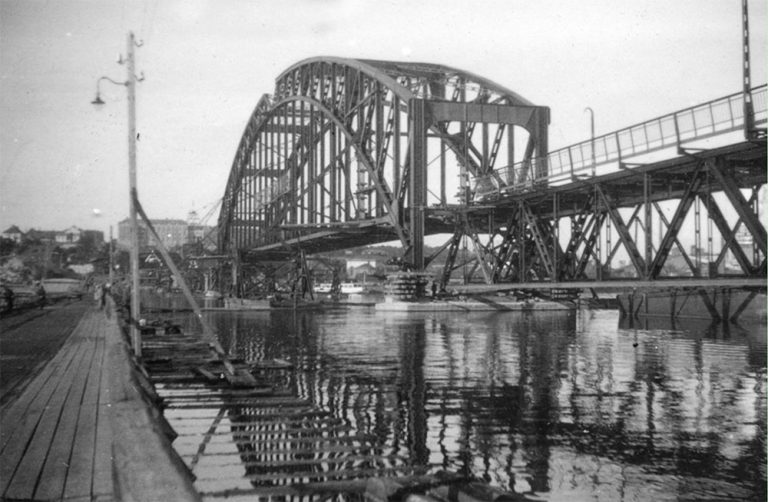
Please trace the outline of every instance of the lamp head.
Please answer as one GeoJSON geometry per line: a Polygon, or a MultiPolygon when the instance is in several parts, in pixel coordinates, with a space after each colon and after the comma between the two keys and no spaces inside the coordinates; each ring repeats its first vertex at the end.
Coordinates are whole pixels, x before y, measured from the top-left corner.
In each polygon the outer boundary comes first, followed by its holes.
{"type": "Polygon", "coordinates": [[[90,103],[97,106],[104,105],[105,103],[100,97],[100,93],[97,92],[95,99],[90,103]]]}

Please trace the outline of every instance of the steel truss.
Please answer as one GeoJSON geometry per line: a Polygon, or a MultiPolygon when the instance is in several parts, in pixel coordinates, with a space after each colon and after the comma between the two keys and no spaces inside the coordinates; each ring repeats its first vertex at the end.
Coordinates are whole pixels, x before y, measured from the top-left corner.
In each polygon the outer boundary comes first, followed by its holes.
{"type": "Polygon", "coordinates": [[[529,167],[516,175],[523,179],[546,174],[546,167],[532,161],[547,154],[548,108],[534,106],[519,95],[481,77],[440,65],[320,58],[299,62],[277,78],[274,96],[265,95],[259,102],[248,123],[235,156],[223,200],[219,223],[220,247],[225,253],[239,253],[242,260],[259,259],[287,252],[294,254],[298,248],[314,252],[398,239],[407,251],[406,258],[414,268],[424,268],[423,236],[452,229],[440,218],[430,218],[423,209],[429,205],[447,208],[452,202],[466,204],[472,200],[468,178],[493,177],[498,168],[522,163],[529,167]]]}
{"type": "Polygon", "coordinates": [[[531,191],[467,211],[455,220],[456,232],[449,247],[443,280],[449,277],[460,240],[459,234],[468,235],[476,250],[474,257],[488,284],[541,282],[544,291],[548,284],[591,281],[598,283],[621,276],[641,281],[668,281],[677,278],[701,278],[704,285],[708,278],[720,277],[766,279],[766,230],[759,218],[760,191],[766,181],[766,144],[763,140],[743,143],[715,150],[690,152],[682,151],[677,158],[583,181],[575,178],[570,184],[531,191]],[[701,240],[705,232],[708,245],[704,250],[701,240]],[[629,265],[624,267],[617,263],[619,257],[629,265]]]}
{"type": "Polygon", "coordinates": [[[548,152],[549,109],[535,106],[510,90],[470,73],[439,65],[315,57],[294,65],[277,78],[274,94],[263,96],[250,117],[233,160],[219,218],[220,250],[236,258],[237,268],[247,268],[247,264],[397,239],[403,244],[405,265],[421,271],[437,256],[424,256],[424,236],[439,233],[451,235],[440,250],[446,254],[442,285],[460,268],[466,280],[478,275],[487,284],[543,284],[595,283],[623,277],[643,283],[689,277],[709,281],[724,277],[766,279],[766,229],[758,218],[760,191],[766,182],[766,136],[747,132],[745,141],[708,149],[694,149],[700,142],[718,139],[747,127],[763,127],[768,120],[765,103],[768,89],[764,86],[688,108],[553,152],[548,152]],[[746,118],[738,112],[746,102],[754,104],[746,118]],[[662,161],[647,158],[672,150],[662,161]],[[458,252],[471,246],[471,254],[458,252]]]}

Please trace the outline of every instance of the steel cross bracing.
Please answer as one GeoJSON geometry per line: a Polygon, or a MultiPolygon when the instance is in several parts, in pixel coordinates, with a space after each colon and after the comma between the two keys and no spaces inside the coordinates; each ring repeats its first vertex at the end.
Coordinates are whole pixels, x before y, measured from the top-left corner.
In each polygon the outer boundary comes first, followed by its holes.
{"type": "Polygon", "coordinates": [[[689,152],[683,151],[675,158],[585,180],[575,180],[569,184],[517,193],[467,211],[463,228],[486,237],[481,247],[492,255],[488,262],[493,283],[540,283],[543,289],[550,284],[596,282],[619,278],[632,278],[647,285],[650,280],[673,286],[675,279],[700,278],[704,280],[731,276],[736,287],[743,280],[759,279],[764,290],[766,274],[766,231],[758,216],[761,189],[766,182],[766,147],[765,140],[744,142],[712,150],[689,152]],[[710,255],[692,244],[694,226],[708,228],[708,239],[720,244],[710,255]],[[487,232],[489,215],[493,220],[494,232],[487,232]],[[608,231],[610,227],[619,237],[612,242],[608,231]],[[691,209],[697,202],[702,207],[694,213],[691,209]],[[701,226],[701,219],[709,220],[711,224],[701,226]]]}
{"type": "Polygon", "coordinates": [[[312,252],[398,239],[407,251],[407,260],[416,268],[424,267],[423,238],[428,234],[453,231],[451,224],[424,211],[428,207],[471,203],[469,179],[494,175],[500,164],[531,163],[533,158],[547,154],[548,109],[534,105],[511,91],[475,75],[440,65],[324,58],[302,61],[277,77],[274,95],[263,97],[249,121],[233,161],[219,219],[221,249],[245,260],[267,258],[293,252],[299,247],[312,252]]]}
{"type": "Polygon", "coordinates": [[[398,239],[410,266],[420,270],[438,258],[423,256],[424,236],[445,232],[443,283],[458,269],[487,283],[560,283],[610,280],[620,276],[646,282],[691,277],[706,280],[725,275],[751,279],[766,276],[766,231],[758,216],[765,177],[766,85],[749,92],[750,107],[744,107],[744,92],[717,99],[549,153],[547,140],[548,108],[537,107],[511,91],[473,74],[438,65],[354,60],[325,57],[300,62],[277,77],[274,95],[262,97],[248,122],[230,171],[219,222],[221,249],[243,263],[295,255],[299,248],[310,253],[398,239]],[[461,246],[473,248],[460,256],[461,246]],[[745,122],[744,110],[754,114],[745,122]]]}

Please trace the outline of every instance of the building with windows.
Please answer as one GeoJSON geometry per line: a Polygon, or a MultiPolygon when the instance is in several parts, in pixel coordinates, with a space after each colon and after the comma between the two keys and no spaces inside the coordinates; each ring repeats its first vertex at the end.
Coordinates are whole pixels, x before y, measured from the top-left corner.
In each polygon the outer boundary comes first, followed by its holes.
{"type": "Polygon", "coordinates": [[[14,242],[19,243],[23,240],[24,234],[17,225],[13,225],[7,229],[2,233],[2,237],[6,239],[13,240],[14,242]]]}
{"type": "Polygon", "coordinates": [[[55,243],[62,247],[73,247],[80,241],[82,230],[75,226],[73,226],[61,232],[57,232],[55,238],[55,243]]]}
{"type": "MultiPolygon", "coordinates": [[[[187,242],[187,224],[184,220],[178,219],[159,219],[155,220],[150,220],[162,243],[166,249],[171,249],[184,244],[187,242]]],[[[127,218],[118,223],[118,233],[117,244],[119,247],[130,248],[131,244],[131,226],[130,219],[127,218]]],[[[141,249],[158,245],[144,222],[140,220],[138,223],[139,237],[139,246],[141,249]]]]}
{"type": "MultiPolygon", "coordinates": [[[[210,239],[211,227],[201,225],[193,219],[189,222],[181,219],[159,219],[150,221],[164,247],[169,250],[179,248],[191,244],[201,243],[205,248],[209,248],[208,242],[210,239]]],[[[124,248],[131,248],[131,229],[130,220],[126,219],[118,223],[117,246],[124,248]]],[[[144,222],[140,220],[138,224],[139,228],[139,245],[140,249],[155,247],[157,243],[144,222]]]]}

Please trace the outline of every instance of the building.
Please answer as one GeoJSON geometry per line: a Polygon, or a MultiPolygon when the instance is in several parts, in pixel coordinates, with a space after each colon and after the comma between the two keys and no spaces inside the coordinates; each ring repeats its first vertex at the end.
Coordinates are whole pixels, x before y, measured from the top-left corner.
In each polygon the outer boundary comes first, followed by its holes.
{"type": "MultiPolygon", "coordinates": [[[[117,247],[122,248],[129,249],[131,245],[132,232],[130,220],[126,219],[119,222],[117,226],[117,247]]],[[[148,247],[149,243],[148,237],[149,233],[146,227],[140,221],[138,228],[138,243],[140,249],[148,247]]]]}
{"type": "MultiPolygon", "coordinates": [[[[194,222],[190,223],[180,219],[159,219],[150,220],[164,247],[169,250],[182,247],[188,244],[202,243],[205,248],[210,248],[211,227],[198,224],[194,222]]],[[[129,218],[118,223],[118,232],[117,243],[119,247],[130,248],[131,244],[131,227],[129,218]]],[[[143,221],[139,221],[139,248],[156,247],[157,243],[151,235],[147,226],[143,221]]]]}
{"type": "Polygon", "coordinates": [[[61,232],[57,232],[55,236],[55,243],[61,247],[66,248],[70,247],[74,247],[80,240],[82,234],[82,230],[75,226],[73,226],[61,232]]]}
{"type": "Polygon", "coordinates": [[[61,248],[70,248],[80,244],[98,247],[104,243],[104,232],[95,230],[85,230],[75,226],[72,226],[65,230],[61,231],[38,230],[32,229],[24,233],[15,225],[13,225],[2,233],[2,237],[20,243],[26,241],[43,243],[44,244],[53,244],[61,248]]]}
{"type": "Polygon", "coordinates": [[[39,230],[31,229],[24,235],[24,240],[37,241],[44,243],[55,243],[57,231],[39,230]]]}
{"type": "Polygon", "coordinates": [[[13,225],[7,229],[2,233],[2,237],[13,241],[19,243],[24,239],[24,233],[15,225],[13,225]]]}

